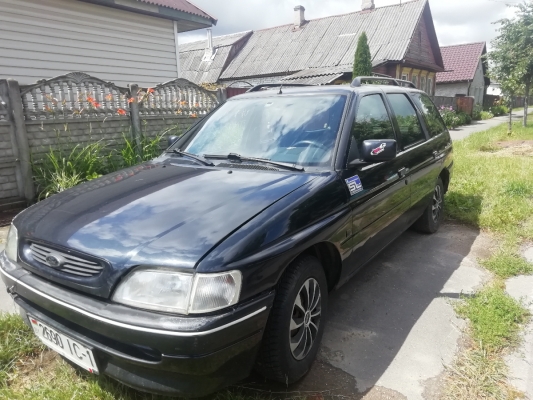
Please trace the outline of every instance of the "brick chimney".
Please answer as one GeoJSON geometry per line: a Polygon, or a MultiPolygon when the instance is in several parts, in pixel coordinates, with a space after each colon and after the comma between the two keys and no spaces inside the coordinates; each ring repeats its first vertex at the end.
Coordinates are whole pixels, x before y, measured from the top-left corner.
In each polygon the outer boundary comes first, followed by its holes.
{"type": "Polygon", "coordinates": [[[296,28],[300,28],[305,22],[305,9],[302,5],[298,5],[294,7],[294,27],[296,28]]]}
{"type": "Polygon", "coordinates": [[[376,8],[375,7],[374,0],[363,0],[362,3],[362,11],[372,10],[376,8]]]}

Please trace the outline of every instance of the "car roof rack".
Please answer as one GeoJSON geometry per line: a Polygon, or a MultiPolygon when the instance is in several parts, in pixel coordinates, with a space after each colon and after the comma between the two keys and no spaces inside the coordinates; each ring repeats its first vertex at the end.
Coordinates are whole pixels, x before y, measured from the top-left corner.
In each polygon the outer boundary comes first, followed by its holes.
{"type": "Polygon", "coordinates": [[[371,76],[363,76],[361,77],[357,77],[352,81],[351,86],[354,87],[360,87],[363,81],[378,81],[380,82],[385,81],[389,82],[389,85],[414,88],[416,89],[416,86],[412,82],[404,80],[392,78],[371,76]]]}
{"type": "Polygon", "coordinates": [[[270,88],[285,87],[304,87],[317,86],[315,85],[307,84],[285,83],[265,83],[267,84],[263,84],[257,85],[248,90],[247,93],[254,92],[270,88]]]}

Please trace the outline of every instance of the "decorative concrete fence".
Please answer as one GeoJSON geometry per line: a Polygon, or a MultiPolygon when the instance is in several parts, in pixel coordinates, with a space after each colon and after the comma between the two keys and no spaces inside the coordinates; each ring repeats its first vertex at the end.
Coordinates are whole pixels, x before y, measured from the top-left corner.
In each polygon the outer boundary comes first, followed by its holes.
{"type": "Polygon", "coordinates": [[[32,85],[20,86],[15,80],[0,80],[0,209],[10,203],[34,201],[35,193],[32,174],[31,162],[37,162],[54,146],[73,146],[100,141],[109,146],[118,146],[124,135],[130,135],[139,145],[143,136],[148,137],[179,135],[217,106],[220,102],[216,92],[208,91],[184,79],[178,79],[157,85],[152,88],[143,88],[133,83],[127,87],[121,87],[81,72],[75,72],[39,82],[32,85]]]}

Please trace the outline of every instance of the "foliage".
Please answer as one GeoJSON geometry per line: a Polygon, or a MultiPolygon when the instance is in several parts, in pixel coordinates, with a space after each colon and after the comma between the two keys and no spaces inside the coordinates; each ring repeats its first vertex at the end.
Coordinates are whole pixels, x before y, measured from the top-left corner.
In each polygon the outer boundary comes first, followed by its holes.
{"type": "MultiPolygon", "coordinates": [[[[514,19],[503,19],[497,22],[501,25],[499,29],[499,35],[492,42],[493,50],[487,55],[492,64],[490,76],[500,83],[502,91],[507,102],[510,104],[513,97],[523,91],[528,98],[531,84],[533,81],[533,2],[524,2],[515,6],[516,10],[516,14],[514,19]]],[[[524,115],[524,126],[527,126],[527,109],[524,115]]],[[[512,124],[510,118],[509,123],[509,132],[511,132],[512,124]]]]}
{"type": "Polygon", "coordinates": [[[151,138],[144,135],[142,135],[138,144],[135,140],[123,134],[123,144],[120,150],[120,168],[129,167],[154,158],[158,156],[161,152],[160,145],[164,135],[159,135],[151,138]]]}
{"type": "Polygon", "coordinates": [[[104,146],[100,141],[95,143],[91,143],[84,146],[78,145],[71,147],[67,144],[60,145],[54,148],[51,147],[42,162],[33,164],[34,179],[40,192],[39,199],[45,198],[74,186],[84,181],[89,180],[108,172],[106,162],[106,156],[103,154],[104,146]]]}
{"type": "Polygon", "coordinates": [[[353,74],[353,78],[360,76],[372,76],[372,62],[371,55],[368,43],[368,39],[366,34],[364,31],[359,38],[354,58],[353,74]]]}
{"type": "Polygon", "coordinates": [[[443,120],[446,125],[448,129],[453,129],[460,125],[460,119],[457,114],[453,107],[449,107],[441,106],[439,110],[443,119],[443,120]]]}
{"type": "Polygon", "coordinates": [[[477,103],[474,107],[473,112],[472,119],[477,121],[482,119],[481,113],[483,110],[482,106],[478,104],[477,103]]]}
{"type": "Polygon", "coordinates": [[[482,261],[482,265],[497,276],[504,279],[515,276],[533,273],[533,265],[527,262],[526,260],[515,253],[503,250],[495,254],[487,260],[482,261]]]}
{"type": "Polygon", "coordinates": [[[459,125],[467,125],[471,123],[472,121],[472,117],[469,115],[463,112],[460,112],[456,114],[459,119],[459,125]]]}
{"type": "Polygon", "coordinates": [[[494,118],[494,114],[493,114],[489,111],[481,111],[480,114],[480,119],[482,120],[486,120],[494,118]]]}

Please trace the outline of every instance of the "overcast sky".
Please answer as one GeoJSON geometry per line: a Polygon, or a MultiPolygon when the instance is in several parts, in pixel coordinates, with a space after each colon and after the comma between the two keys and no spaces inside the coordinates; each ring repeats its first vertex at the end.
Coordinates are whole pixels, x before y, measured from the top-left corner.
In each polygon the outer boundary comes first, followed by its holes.
{"type": "MultiPolygon", "coordinates": [[[[304,6],[306,19],[311,19],[361,10],[361,0],[190,0],[195,4],[218,19],[217,26],[213,28],[213,35],[216,36],[248,30],[256,30],[291,23],[293,20],[294,6],[300,4],[304,6]]],[[[492,22],[513,14],[513,9],[506,6],[506,4],[516,4],[520,0],[429,0],[430,6],[436,26],[437,35],[441,46],[480,41],[490,42],[496,35],[496,26],[492,22]]],[[[180,42],[183,43],[206,38],[205,30],[188,33],[180,34],[180,42]]],[[[401,0],[375,0],[376,7],[398,4],[401,0]]]]}

